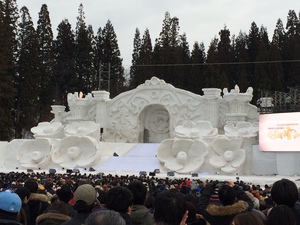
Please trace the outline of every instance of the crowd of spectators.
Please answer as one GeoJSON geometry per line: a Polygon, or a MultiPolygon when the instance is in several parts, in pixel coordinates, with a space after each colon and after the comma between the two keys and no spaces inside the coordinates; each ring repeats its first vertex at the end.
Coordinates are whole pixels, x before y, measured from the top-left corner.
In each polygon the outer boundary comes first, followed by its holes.
{"type": "Polygon", "coordinates": [[[237,225],[256,224],[275,225],[279,224],[300,225],[300,206],[297,186],[293,181],[286,179],[279,180],[270,185],[261,186],[238,180],[234,181],[214,180],[201,180],[201,178],[160,178],[153,176],[139,176],[131,175],[121,176],[108,174],[68,173],[63,174],[40,172],[11,172],[7,173],[0,173],[0,224],[45,225],[69,224],[104,225],[129,225],[133,224],[148,225],[202,225],[206,224],[215,225],[237,225]]]}

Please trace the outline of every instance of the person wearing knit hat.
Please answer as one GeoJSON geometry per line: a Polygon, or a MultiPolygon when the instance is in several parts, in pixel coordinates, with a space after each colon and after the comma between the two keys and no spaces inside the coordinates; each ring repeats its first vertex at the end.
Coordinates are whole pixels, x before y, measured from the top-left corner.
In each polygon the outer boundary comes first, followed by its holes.
{"type": "Polygon", "coordinates": [[[5,192],[0,192],[0,224],[5,224],[22,225],[22,223],[20,223],[17,221],[17,217],[22,205],[22,202],[19,196],[15,193],[8,192],[4,191],[5,192]]]}
{"type": "Polygon", "coordinates": [[[70,220],[62,224],[63,225],[79,225],[84,224],[87,217],[92,213],[97,197],[97,192],[95,188],[92,185],[88,184],[83,184],[79,186],[78,187],[74,193],[74,204],[73,208],[77,211],[77,214],[70,220]]]}

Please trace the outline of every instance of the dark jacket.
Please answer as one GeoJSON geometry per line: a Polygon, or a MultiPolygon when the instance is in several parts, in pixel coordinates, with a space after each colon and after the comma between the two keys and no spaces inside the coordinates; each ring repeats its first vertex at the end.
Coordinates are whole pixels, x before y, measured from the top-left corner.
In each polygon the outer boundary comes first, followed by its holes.
{"type": "Polygon", "coordinates": [[[50,204],[48,202],[48,197],[44,194],[35,193],[31,193],[29,200],[27,203],[27,205],[29,208],[29,218],[28,225],[35,225],[36,218],[46,210],[50,204]]]}
{"type": "Polygon", "coordinates": [[[125,220],[126,224],[127,225],[132,225],[132,221],[131,216],[127,213],[120,212],[121,217],[125,220]]]}
{"type": "Polygon", "coordinates": [[[73,206],[67,203],[65,203],[66,209],[67,207],[68,215],[69,216],[72,218],[77,214],[77,211],[73,209],[73,206]]]}
{"type": "Polygon", "coordinates": [[[298,201],[297,201],[292,209],[292,210],[294,213],[297,223],[297,225],[300,225],[300,202],[298,201]]]}
{"type": "Polygon", "coordinates": [[[23,223],[18,222],[17,219],[17,212],[16,214],[12,213],[5,212],[1,210],[0,211],[0,224],[7,225],[23,225],[23,223]]]}
{"type": "Polygon", "coordinates": [[[19,221],[13,220],[0,219],[0,224],[3,225],[22,225],[24,224],[17,222],[19,221]]]}
{"type": "Polygon", "coordinates": [[[149,225],[153,225],[154,223],[153,216],[150,212],[149,209],[142,205],[133,205],[131,212],[131,216],[132,224],[149,225]]]}
{"type": "Polygon", "coordinates": [[[205,187],[203,190],[198,202],[198,211],[210,224],[211,225],[229,225],[231,221],[234,217],[236,215],[244,212],[251,211],[253,207],[253,203],[244,191],[238,188],[236,188],[236,190],[237,202],[231,205],[223,206],[224,205],[215,204],[211,204],[210,201],[211,191],[210,189],[205,187]]]}
{"type": "Polygon", "coordinates": [[[59,225],[71,219],[72,218],[67,215],[66,215],[54,212],[49,212],[42,214],[37,217],[36,220],[36,224],[39,225],[59,225]]]}
{"type": "Polygon", "coordinates": [[[61,224],[64,225],[80,225],[85,224],[85,221],[87,217],[91,214],[91,212],[89,213],[77,213],[74,217],[67,221],[61,224]]]}

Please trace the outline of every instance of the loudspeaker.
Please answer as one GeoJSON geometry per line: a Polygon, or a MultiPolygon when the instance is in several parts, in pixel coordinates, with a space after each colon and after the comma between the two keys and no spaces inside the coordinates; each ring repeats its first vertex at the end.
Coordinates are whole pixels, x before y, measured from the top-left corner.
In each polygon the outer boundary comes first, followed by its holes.
{"type": "Polygon", "coordinates": [[[193,176],[191,177],[198,177],[198,175],[199,174],[195,173],[190,174],[193,176]]]}
{"type": "Polygon", "coordinates": [[[152,172],[156,173],[160,173],[160,169],[156,169],[152,172]]]}
{"type": "Polygon", "coordinates": [[[147,174],[147,172],[145,171],[140,171],[139,174],[141,176],[146,176],[147,174]]]}
{"type": "Polygon", "coordinates": [[[74,173],[80,173],[79,169],[75,168],[71,171],[74,173]]]}
{"type": "Polygon", "coordinates": [[[91,171],[95,171],[95,169],[91,167],[90,166],[89,171],[93,172],[91,171]]]}
{"type": "Polygon", "coordinates": [[[27,169],[28,174],[29,173],[32,173],[33,171],[33,169],[27,169]]]}
{"type": "Polygon", "coordinates": [[[174,176],[176,174],[172,171],[168,172],[167,171],[167,176],[174,176]]]}
{"type": "Polygon", "coordinates": [[[149,172],[149,176],[155,176],[157,174],[154,172],[149,172]]]}
{"type": "Polygon", "coordinates": [[[73,170],[72,169],[68,169],[67,168],[66,173],[72,173],[73,170]]]}
{"type": "Polygon", "coordinates": [[[49,169],[49,173],[51,174],[55,174],[56,173],[56,169],[49,169]]]}
{"type": "Polygon", "coordinates": [[[113,156],[118,157],[119,155],[118,154],[114,152],[113,155],[113,156]]]}

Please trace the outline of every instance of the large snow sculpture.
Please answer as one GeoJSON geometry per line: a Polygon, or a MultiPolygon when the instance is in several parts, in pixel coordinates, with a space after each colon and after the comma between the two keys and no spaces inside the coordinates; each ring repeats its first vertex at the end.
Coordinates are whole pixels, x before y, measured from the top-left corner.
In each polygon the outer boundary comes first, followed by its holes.
{"type": "Polygon", "coordinates": [[[109,98],[109,93],[105,91],[95,91],[85,94],[76,92],[67,96],[69,111],[65,111],[66,106],[52,105],[52,112],[55,117],[51,122],[42,122],[31,129],[35,140],[15,140],[5,145],[0,145],[0,167],[11,168],[35,168],[58,167],[71,168],[93,166],[98,169],[105,157],[101,161],[101,150],[109,145],[109,142],[120,143],[161,143],[158,150],[157,157],[166,170],[180,173],[201,172],[215,173],[220,172],[230,174],[239,171],[251,173],[252,146],[257,145],[258,117],[257,108],[249,103],[252,98],[253,89],[249,88],[245,93],[241,93],[238,86],[229,91],[216,88],[204,88],[202,96],[177,88],[156,77],[152,77],[136,88],[121,94],[112,99],[109,98]],[[234,144],[239,139],[244,140],[238,145],[234,144]]]}

